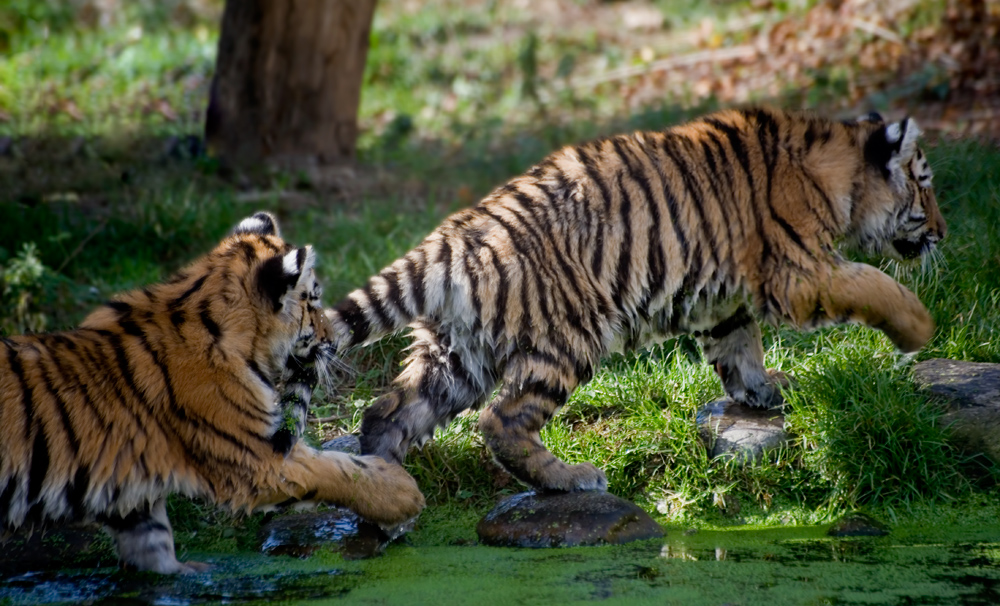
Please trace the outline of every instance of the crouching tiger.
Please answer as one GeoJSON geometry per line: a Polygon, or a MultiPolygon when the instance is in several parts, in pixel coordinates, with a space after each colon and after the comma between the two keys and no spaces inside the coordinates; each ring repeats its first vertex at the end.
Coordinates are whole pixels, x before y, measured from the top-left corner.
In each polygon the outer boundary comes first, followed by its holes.
{"type": "Polygon", "coordinates": [[[723,111],[661,132],[639,132],[563,148],[491,193],[475,207],[453,214],[419,245],[328,311],[339,352],[410,325],[415,343],[394,388],[366,410],[362,426],[362,451],[400,462],[411,444],[419,444],[464,409],[481,405],[500,382],[499,393],[481,413],[479,426],[494,456],[517,478],[535,487],[556,490],[605,489],[606,476],[592,464],[568,465],[553,456],[540,441],[539,431],[578,385],[589,380],[603,355],[661,341],[676,334],[693,334],[730,398],[757,408],[781,404],[779,377],[766,371],[758,321],[785,322],[802,329],[854,321],[881,330],[903,351],[919,350],[933,334],[933,319],[915,295],[873,266],[844,260],[835,247],[840,244],[901,259],[913,259],[933,249],[947,231],[931,185],[931,170],[917,143],[920,132],[912,119],[887,124],[875,113],[845,124],[811,115],[765,108],[723,111]]]}
{"type": "MultiPolygon", "coordinates": [[[[202,565],[178,562],[164,500],[171,492],[202,498],[243,511],[305,502],[323,502],[345,506],[378,523],[397,524],[417,516],[425,501],[412,478],[400,467],[378,458],[317,451],[296,440],[278,406],[279,386],[292,356],[312,362],[319,373],[332,358],[311,247],[295,248],[281,240],[274,218],[264,212],[245,219],[212,251],[164,283],[120,295],[88,316],[75,331],[4,338],[0,349],[0,520],[7,531],[28,525],[67,521],[99,521],[110,531],[122,561],[129,567],[166,573],[194,571],[202,565]]],[[[308,398],[316,372],[301,372],[288,389],[308,398]]]]}

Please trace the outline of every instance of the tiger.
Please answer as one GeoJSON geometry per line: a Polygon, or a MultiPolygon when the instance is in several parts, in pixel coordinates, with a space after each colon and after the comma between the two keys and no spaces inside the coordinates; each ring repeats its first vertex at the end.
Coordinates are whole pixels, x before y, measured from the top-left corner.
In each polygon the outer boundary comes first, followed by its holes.
{"type": "Polygon", "coordinates": [[[802,330],[851,322],[881,330],[903,353],[918,350],[932,337],[936,324],[916,295],[874,266],[845,259],[840,246],[905,262],[930,253],[947,232],[933,189],[931,168],[917,141],[922,132],[911,117],[889,124],[875,112],[847,122],[769,107],[722,110],[661,131],[622,134],[560,149],[494,191],[474,206],[451,215],[422,242],[327,311],[338,354],[411,326],[413,341],[403,369],[389,390],[364,411],[361,427],[362,452],[400,463],[411,445],[420,445],[463,410],[483,407],[477,425],[495,459],[517,479],[537,489],[552,491],[607,490],[606,475],[591,463],[566,464],[547,450],[538,433],[577,387],[591,379],[603,356],[655,344],[679,335],[691,335],[720,379],[726,397],[745,406],[778,407],[791,376],[765,368],[760,323],[785,323],[802,330]]]}
{"type": "Polygon", "coordinates": [[[282,240],[275,217],[262,211],[242,220],[219,245],[165,282],[114,296],[71,331],[4,337],[0,349],[0,520],[5,531],[72,522],[98,522],[109,532],[124,568],[163,573],[197,572],[207,565],[178,561],[165,501],[170,493],[202,498],[240,512],[322,503],[345,506],[371,521],[391,527],[416,517],[425,501],[414,480],[400,467],[376,457],[317,451],[298,439],[297,415],[331,358],[330,330],[320,302],[321,290],[315,274],[316,254],[311,246],[297,248],[282,240]]]}

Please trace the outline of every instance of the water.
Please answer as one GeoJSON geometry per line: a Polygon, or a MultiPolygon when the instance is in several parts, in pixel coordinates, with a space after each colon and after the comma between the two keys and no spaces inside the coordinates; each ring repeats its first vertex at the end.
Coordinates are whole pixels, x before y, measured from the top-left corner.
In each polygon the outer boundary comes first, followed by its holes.
{"type": "Polygon", "coordinates": [[[215,566],[209,573],[171,577],[99,568],[23,573],[0,579],[0,605],[39,604],[116,604],[181,606],[201,604],[563,604],[568,603],[636,604],[845,605],[1000,605],[1000,527],[911,528],[878,538],[832,539],[825,536],[823,528],[785,528],[765,530],[704,531],[688,536],[679,529],[669,529],[667,538],[621,546],[534,550],[484,547],[476,545],[423,546],[391,545],[381,557],[355,562],[321,549],[309,558],[269,557],[258,554],[187,554],[215,566]]]}

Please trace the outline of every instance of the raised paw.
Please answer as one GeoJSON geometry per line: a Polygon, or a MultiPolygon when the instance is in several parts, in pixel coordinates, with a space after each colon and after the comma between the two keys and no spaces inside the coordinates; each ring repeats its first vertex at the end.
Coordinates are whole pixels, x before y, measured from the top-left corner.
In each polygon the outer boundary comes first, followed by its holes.
{"type": "Polygon", "coordinates": [[[880,327],[899,350],[905,353],[916,352],[926,345],[933,336],[935,329],[935,322],[924,306],[917,301],[910,313],[902,313],[900,317],[880,327]]]}

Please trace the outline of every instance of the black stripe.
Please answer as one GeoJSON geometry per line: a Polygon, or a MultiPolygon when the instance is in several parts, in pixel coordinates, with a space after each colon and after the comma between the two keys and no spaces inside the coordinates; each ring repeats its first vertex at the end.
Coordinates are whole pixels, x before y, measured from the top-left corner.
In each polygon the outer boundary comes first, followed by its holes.
{"type": "Polygon", "coordinates": [[[199,278],[183,293],[168,304],[168,308],[173,311],[177,309],[192,295],[200,290],[203,286],[208,276],[204,275],[199,278]]]}
{"type": "Polygon", "coordinates": [[[612,297],[613,304],[620,310],[624,310],[623,302],[624,292],[628,285],[631,268],[631,251],[632,243],[631,220],[631,201],[625,190],[623,182],[623,176],[620,172],[617,177],[619,191],[621,192],[621,200],[619,209],[621,224],[623,228],[623,238],[620,246],[615,283],[613,288],[612,297]]]}
{"type": "Polygon", "coordinates": [[[410,289],[410,293],[413,299],[415,308],[414,313],[417,315],[424,313],[425,304],[425,290],[424,281],[425,275],[423,270],[426,262],[426,258],[423,250],[418,249],[406,257],[407,283],[410,289]],[[420,255],[424,262],[418,267],[411,257],[411,255],[420,255]]]}
{"type": "MultiPolygon", "coordinates": [[[[594,160],[589,154],[584,146],[576,147],[577,154],[581,160],[588,178],[598,187],[604,203],[604,212],[602,217],[595,217],[597,232],[594,242],[593,258],[591,263],[592,272],[596,279],[600,280],[604,249],[604,220],[609,219],[612,200],[611,193],[599,172],[594,160]]],[[[588,211],[592,210],[588,207],[588,211]]]]}
{"type": "Polygon", "coordinates": [[[126,302],[118,300],[113,300],[105,303],[106,306],[118,312],[119,316],[126,316],[130,314],[132,310],[132,306],[126,302]]]}
{"type": "MultiPolygon", "coordinates": [[[[520,240],[514,239],[512,233],[511,240],[519,254],[533,266],[536,279],[536,284],[539,289],[539,295],[546,304],[546,310],[548,314],[547,295],[552,294],[551,289],[556,289],[567,310],[566,320],[588,338],[593,338],[592,334],[584,328],[578,312],[574,307],[574,303],[590,309],[592,326],[597,326],[596,312],[591,305],[586,305],[588,298],[576,280],[577,274],[566,260],[565,255],[553,245],[556,249],[550,256],[545,250],[540,250],[537,244],[553,238],[544,236],[531,222],[526,220],[518,209],[507,208],[530,234],[531,238],[527,239],[531,249],[530,254],[520,240]],[[555,258],[560,267],[558,271],[545,261],[551,257],[555,258]],[[549,289],[545,287],[539,274],[544,273],[549,279],[549,289]],[[569,296],[563,286],[564,282],[573,289],[573,295],[569,296]]],[[[513,195],[523,209],[530,214],[532,198],[516,189],[513,195]]],[[[514,227],[499,216],[486,211],[491,217],[502,225],[509,233],[515,231],[514,227]]]]}
{"type": "Polygon", "coordinates": [[[771,251],[768,238],[763,229],[763,217],[759,206],[756,200],[756,190],[754,178],[750,168],[749,156],[742,140],[740,131],[735,127],[716,118],[709,118],[704,121],[724,134],[729,142],[729,146],[740,165],[747,180],[750,194],[748,202],[753,211],[756,222],[755,231],[759,236],[763,245],[761,263],[765,262],[771,256],[771,251]]]}
{"type": "Polygon", "coordinates": [[[59,374],[63,377],[63,381],[70,383],[80,390],[83,402],[101,422],[103,426],[108,427],[108,421],[94,401],[86,382],[76,370],[74,366],[67,366],[62,358],[74,357],[81,366],[86,366],[86,362],[80,354],[75,343],[70,339],[62,335],[57,334],[52,338],[56,343],[63,346],[66,350],[61,354],[53,348],[51,359],[59,374]]]}
{"type": "Polygon", "coordinates": [[[393,306],[405,320],[408,320],[412,315],[406,307],[400,287],[400,278],[396,270],[390,267],[382,271],[380,275],[386,282],[388,287],[385,299],[385,302],[393,306]]]}
{"type": "Polygon", "coordinates": [[[623,157],[630,176],[641,188],[645,197],[645,209],[650,213],[650,226],[648,235],[647,262],[647,270],[649,286],[641,307],[645,308],[653,297],[665,288],[665,261],[660,232],[661,228],[661,220],[658,201],[654,195],[651,183],[640,158],[634,157],[634,149],[618,147],[619,154],[623,157]],[[633,164],[633,157],[637,164],[633,164]]]}
{"type": "Polygon", "coordinates": [[[66,500],[70,507],[73,513],[73,517],[77,519],[83,518],[87,512],[85,501],[89,486],[90,480],[89,472],[85,466],[81,466],[77,470],[71,483],[66,486],[65,491],[66,500]]]}
{"type": "Polygon", "coordinates": [[[242,384],[239,386],[246,392],[248,397],[246,401],[241,401],[234,399],[227,395],[219,385],[216,385],[216,395],[229,406],[240,411],[240,413],[258,422],[265,424],[270,424],[273,420],[273,416],[266,411],[262,411],[259,407],[255,406],[258,401],[250,391],[242,384]]]}
{"type": "Polygon", "coordinates": [[[524,396],[533,396],[541,398],[558,405],[564,404],[570,395],[564,386],[558,385],[553,385],[546,381],[541,379],[529,380],[520,386],[520,393],[524,396]]]}
{"type": "Polygon", "coordinates": [[[8,363],[11,371],[17,379],[21,390],[21,400],[25,418],[24,433],[24,438],[26,442],[30,439],[31,431],[34,421],[33,394],[32,388],[27,384],[24,374],[24,370],[20,362],[18,351],[12,342],[5,338],[2,340],[6,347],[8,354],[8,363]]]}
{"type": "Polygon", "coordinates": [[[837,229],[836,224],[838,221],[838,215],[835,211],[833,202],[823,189],[819,185],[812,174],[800,166],[799,174],[803,176],[812,187],[815,192],[819,194],[834,225],[830,225],[811,204],[807,204],[807,206],[823,225],[825,229],[832,232],[837,229]]]}
{"type": "Polygon", "coordinates": [[[690,256],[691,252],[689,244],[681,224],[679,205],[676,199],[673,195],[671,187],[671,181],[664,171],[663,167],[658,161],[652,160],[652,163],[661,183],[664,198],[670,218],[675,237],[681,249],[681,253],[685,264],[690,262],[690,256]]]}
{"type": "Polygon", "coordinates": [[[34,437],[29,475],[27,502],[29,505],[35,501],[41,490],[43,482],[48,472],[50,462],[48,448],[43,428],[39,427],[34,437]]]}
{"type": "Polygon", "coordinates": [[[749,314],[746,308],[741,306],[733,315],[718,324],[710,330],[708,336],[714,339],[721,339],[727,336],[736,330],[752,323],[753,319],[749,314]]]}
{"type": "MultiPolygon", "coordinates": [[[[248,454],[255,459],[260,458],[245,443],[229,433],[210,423],[204,423],[202,419],[197,419],[189,416],[185,408],[178,406],[169,370],[157,351],[153,349],[145,334],[139,330],[138,334],[129,333],[136,337],[139,343],[152,359],[161,373],[167,396],[167,401],[170,412],[180,421],[190,423],[198,429],[203,428],[234,445],[238,449],[248,454]]],[[[124,354],[123,343],[118,335],[110,333],[106,336],[119,358],[119,366],[124,365],[123,377],[137,395],[141,395],[133,376],[127,360],[123,358],[124,354]]],[[[267,442],[267,440],[249,432],[248,435],[255,438],[262,442],[267,442]]],[[[203,322],[205,322],[207,309],[203,309],[203,322]]],[[[207,300],[203,303],[202,308],[207,307],[207,300]]]]}
{"type": "Polygon", "coordinates": [[[221,335],[221,331],[220,326],[216,323],[212,317],[209,309],[210,303],[208,299],[204,299],[199,306],[199,317],[203,325],[213,339],[213,346],[217,345],[221,335]]]}
{"type": "Polygon", "coordinates": [[[7,527],[7,516],[10,512],[10,505],[18,484],[18,476],[11,476],[7,478],[7,483],[2,493],[0,493],[0,517],[0,527],[7,527]]]}
{"type": "Polygon", "coordinates": [[[509,279],[506,268],[495,249],[487,243],[482,246],[491,252],[492,264],[496,272],[498,283],[497,291],[494,296],[496,303],[496,314],[492,331],[493,338],[497,339],[502,331],[506,324],[506,317],[508,305],[509,279]]]}
{"type": "Polygon", "coordinates": [[[284,249],[279,247],[270,241],[267,237],[260,236],[256,239],[260,244],[269,250],[275,253],[284,253],[286,250],[292,247],[286,243],[284,249]]]}
{"type": "Polygon", "coordinates": [[[370,333],[370,325],[364,314],[363,310],[358,303],[351,298],[346,298],[340,302],[334,308],[342,322],[347,325],[351,336],[351,340],[348,346],[355,346],[365,341],[370,333]]]}
{"type": "Polygon", "coordinates": [[[253,265],[258,258],[256,250],[249,242],[240,240],[234,245],[229,254],[235,256],[238,254],[242,254],[247,265],[253,265]]]}
{"type": "Polygon", "coordinates": [[[470,282],[471,297],[471,301],[475,310],[475,320],[473,330],[478,330],[481,325],[482,313],[481,295],[479,288],[479,280],[475,272],[475,268],[471,265],[472,261],[472,256],[467,254],[463,256],[465,272],[470,282]]]}
{"type": "Polygon", "coordinates": [[[374,291],[373,284],[370,280],[361,290],[366,294],[369,304],[367,308],[374,312],[375,318],[379,325],[379,330],[388,330],[393,328],[395,324],[389,316],[387,311],[384,307],[382,302],[374,291]]]}
{"type": "MultiPolygon", "coordinates": [[[[142,428],[146,426],[146,409],[139,409],[144,413],[141,417],[133,408],[132,403],[122,392],[118,386],[118,382],[108,377],[109,370],[103,362],[99,362],[86,347],[79,348],[81,362],[92,377],[102,377],[101,385],[109,386],[120,404],[120,409],[128,412],[132,417],[133,421],[137,427],[142,428]]],[[[76,337],[86,340],[85,335],[94,331],[77,331],[76,337]]],[[[99,348],[105,344],[104,340],[92,339],[92,343],[99,348]]]]}
{"type": "Polygon", "coordinates": [[[661,141],[660,149],[672,161],[681,177],[688,197],[684,198],[690,200],[698,216],[708,249],[716,267],[721,265],[717,252],[718,244],[718,237],[705,212],[705,197],[699,184],[692,177],[694,170],[687,162],[683,155],[676,150],[676,146],[680,143],[680,138],[666,134],[661,141]]]}
{"type": "MultiPolygon", "coordinates": [[[[716,200],[720,207],[720,220],[725,225],[729,240],[731,253],[734,246],[744,237],[737,200],[731,195],[723,195],[720,191],[717,181],[721,180],[720,171],[713,148],[713,143],[719,144],[713,133],[706,133],[699,142],[704,159],[707,166],[708,176],[707,181],[716,200]],[[740,238],[736,237],[733,230],[734,225],[740,229],[740,238]],[[727,206],[727,210],[722,210],[723,206],[727,206]]],[[[727,173],[726,177],[729,181],[731,189],[731,179],[727,173]]]]}
{"type": "MultiPolygon", "coordinates": [[[[525,221],[515,209],[508,209],[531,234],[532,238],[520,238],[515,236],[516,228],[500,215],[492,213],[487,207],[482,210],[505,229],[519,257],[531,265],[540,300],[545,309],[545,313],[550,316],[552,312],[548,298],[556,293],[552,292],[552,288],[558,289],[563,301],[567,300],[566,294],[562,287],[561,281],[558,276],[553,275],[552,268],[546,266],[545,261],[547,255],[537,247],[537,243],[542,241],[540,234],[536,233],[529,222],[525,221]],[[551,288],[547,288],[541,277],[542,272],[551,278],[551,288]]],[[[521,205],[530,200],[526,194],[515,191],[514,196],[521,205]]],[[[573,274],[564,260],[557,254],[558,261],[563,264],[564,276],[568,278],[573,274]]],[[[577,320],[577,325],[582,329],[577,320]]]]}
{"type": "MultiPolygon", "coordinates": [[[[59,391],[54,384],[52,375],[45,366],[42,359],[41,352],[39,352],[38,368],[39,368],[42,380],[42,384],[52,397],[55,402],[55,407],[59,416],[73,452],[74,456],[78,455],[80,445],[69,417],[68,412],[69,405],[64,399],[59,391]]],[[[55,358],[49,347],[44,348],[49,353],[50,357],[55,358]]]]}

